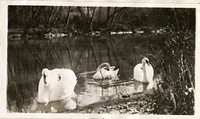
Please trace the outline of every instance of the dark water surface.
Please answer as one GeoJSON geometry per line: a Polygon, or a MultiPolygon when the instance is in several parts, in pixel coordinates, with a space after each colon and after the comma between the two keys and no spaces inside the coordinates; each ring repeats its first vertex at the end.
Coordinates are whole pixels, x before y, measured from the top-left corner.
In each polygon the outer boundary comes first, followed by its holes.
{"type": "Polygon", "coordinates": [[[146,89],[146,85],[132,80],[130,80],[133,74],[133,69],[135,65],[141,62],[142,56],[147,56],[150,60],[152,65],[156,68],[156,60],[152,57],[153,53],[150,46],[154,45],[159,44],[161,40],[159,36],[150,36],[142,34],[137,34],[133,35],[118,35],[108,36],[92,37],[84,36],[74,37],[70,37],[47,39],[29,39],[28,45],[24,45],[23,41],[8,41],[8,91],[7,89],[8,110],[13,111],[26,112],[27,105],[30,105],[35,97],[37,96],[37,89],[42,69],[45,68],[51,69],[58,68],[68,68],[73,70],[76,74],[78,78],[78,82],[76,86],[75,91],[77,95],[77,102],[78,106],[85,106],[96,102],[108,100],[115,99],[121,96],[141,92],[146,89]],[[90,78],[80,78],[78,75],[83,72],[96,70],[99,64],[104,63],[102,62],[107,62],[119,68],[118,79],[106,81],[103,84],[90,78]]]}

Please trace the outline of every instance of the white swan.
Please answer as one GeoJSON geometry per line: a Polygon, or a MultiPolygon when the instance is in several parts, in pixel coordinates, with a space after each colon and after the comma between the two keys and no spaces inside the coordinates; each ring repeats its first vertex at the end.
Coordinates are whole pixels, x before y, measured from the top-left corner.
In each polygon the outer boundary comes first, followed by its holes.
{"type": "Polygon", "coordinates": [[[153,80],[154,72],[153,68],[149,62],[149,59],[145,57],[145,58],[142,59],[142,63],[138,64],[134,67],[134,74],[133,72],[134,79],[140,82],[147,83],[149,83],[148,87],[147,85],[147,90],[152,89],[153,87],[153,80]]]}
{"type": "Polygon", "coordinates": [[[111,79],[117,77],[117,75],[119,71],[119,69],[115,70],[114,71],[115,66],[110,66],[110,64],[108,63],[102,63],[101,66],[100,64],[96,70],[96,72],[93,76],[93,79],[111,79]]]}
{"type": "Polygon", "coordinates": [[[38,95],[37,102],[42,104],[49,105],[60,111],[63,110],[71,109],[75,109],[76,108],[76,104],[72,99],[76,94],[74,93],[74,89],[77,82],[76,80],[77,78],[75,74],[72,70],[68,69],[57,69],[49,70],[45,68],[45,69],[42,70],[42,74],[41,78],[39,82],[38,89],[38,95]]]}

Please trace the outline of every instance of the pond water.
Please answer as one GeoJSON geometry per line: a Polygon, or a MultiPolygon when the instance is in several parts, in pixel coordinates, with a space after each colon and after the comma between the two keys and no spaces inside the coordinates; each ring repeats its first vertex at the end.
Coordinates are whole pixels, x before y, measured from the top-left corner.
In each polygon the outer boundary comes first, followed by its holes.
{"type": "Polygon", "coordinates": [[[29,39],[28,44],[24,44],[21,40],[15,41],[8,41],[8,91],[7,89],[8,110],[13,111],[17,111],[21,112],[23,108],[27,108],[31,104],[33,99],[37,96],[37,89],[42,69],[45,68],[51,69],[58,68],[67,68],[71,69],[75,72],[78,77],[78,82],[75,88],[75,92],[77,95],[77,102],[78,106],[86,106],[93,103],[102,101],[115,99],[124,96],[135,93],[141,92],[146,90],[147,85],[133,80],[132,78],[133,74],[133,69],[136,64],[140,63],[143,57],[141,56],[147,56],[150,60],[153,67],[156,67],[156,60],[152,56],[154,55],[151,49],[151,45],[159,44],[161,41],[160,36],[156,36],[140,34],[134,34],[132,35],[113,35],[94,37],[85,36],[57,38],[47,39],[42,38],[38,39],[29,39]],[[99,64],[104,63],[102,62],[107,62],[116,67],[119,68],[118,77],[117,79],[103,81],[103,83],[92,79],[91,77],[79,77],[79,74],[85,72],[95,71],[99,64]]]}

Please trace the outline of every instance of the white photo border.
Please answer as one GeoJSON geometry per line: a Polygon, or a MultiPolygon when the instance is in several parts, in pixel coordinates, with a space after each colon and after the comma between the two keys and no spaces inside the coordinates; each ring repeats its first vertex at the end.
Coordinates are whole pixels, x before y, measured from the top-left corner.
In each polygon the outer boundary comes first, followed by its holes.
{"type": "Polygon", "coordinates": [[[141,2],[136,2],[139,0],[132,2],[129,0],[125,1],[127,2],[122,2],[118,0],[117,2],[114,2],[114,0],[108,1],[101,1],[100,3],[100,0],[94,1],[84,1],[76,0],[67,2],[67,1],[62,0],[58,1],[46,0],[36,0],[38,1],[30,0],[32,1],[24,0],[17,0],[13,1],[9,0],[4,0],[0,1],[0,33],[0,69],[0,118],[57,118],[64,118],[68,119],[71,118],[75,118],[79,119],[81,118],[85,119],[94,118],[103,118],[107,119],[114,118],[112,119],[133,118],[144,118],[153,119],[160,118],[164,119],[171,118],[188,118],[190,119],[197,118],[200,113],[200,108],[199,110],[200,104],[199,96],[200,92],[200,72],[199,74],[200,68],[200,29],[199,30],[200,24],[200,4],[198,4],[198,1],[193,0],[190,2],[186,2],[183,0],[180,3],[180,0],[177,0],[177,4],[169,1],[168,3],[164,2],[156,2],[152,1],[143,3],[141,2]],[[136,7],[159,8],[195,8],[196,10],[196,20],[195,53],[195,114],[190,116],[186,115],[138,115],[108,114],[55,114],[27,113],[28,114],[22,113],[8,113],[7,110],[7,103],[6,99],[7,99],[6,95],[7,87],[7,43],[8,21],[8,6],[10,5],[23,5],[46,6],[106,6],[129,7],[136,7]]]}

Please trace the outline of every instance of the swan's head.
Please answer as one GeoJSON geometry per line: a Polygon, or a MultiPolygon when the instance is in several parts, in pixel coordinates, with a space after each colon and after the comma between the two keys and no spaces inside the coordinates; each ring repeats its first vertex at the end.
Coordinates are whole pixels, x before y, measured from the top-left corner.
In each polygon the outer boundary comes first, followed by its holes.
{"type": "MultiPolygon", "coordinates": [[[[64,72],[62,72],[66,70],[64,69],[58,69],[50,70],[46,68],[42,70],[42,77],[40,78],[42,78],[45,85],[45,86],[49,86],[51,82],[52,83],[55,83],[55,81],[59,81],[62,79],[60,78],[64,76],[61,74],[64,74],[64,72]]],[[[75,77],[75,75],[73,75],[70,77],[75,77]]]]}
{"type": "Polygon", "coordinates": [[[149,65],[150,65],[149,60],[147,57],[144,57],[142,60],[142,64],[146,64],[145,63],[149,65]]]}
{"type": "Polygon", "coordinates": [[[45,67],[42,71],[42,75],[43,81],[45,85],[45,86],[49,86],[51,79],[52,75],[50,71],[46,68],[45,67]]]}
{"type": "Polygon", "coordinates": [[[102,69],[109,70],[110,68],[110,64],[108,63],[104,63],[100,64],[96,70],[97,71],[98,71],[102,69]]]}

